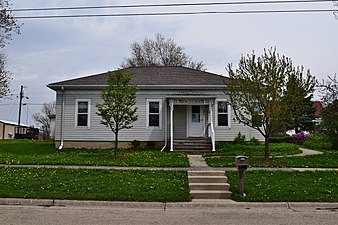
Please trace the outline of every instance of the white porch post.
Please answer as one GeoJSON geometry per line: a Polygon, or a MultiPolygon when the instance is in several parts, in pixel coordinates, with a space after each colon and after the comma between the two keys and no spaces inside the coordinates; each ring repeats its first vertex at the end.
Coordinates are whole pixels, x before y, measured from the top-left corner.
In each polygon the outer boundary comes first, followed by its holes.
{"type": "Polygon", "coordinates": [[[213,153],[215,150],[215,132],[213,122],[213,109],[214,103],[213,105],[213,100],[210,100],[209,103],[209,107],[210,123],[211,135],[212,149],[213,153]]]}
{"type": "Polygon", "coordinates": [[[169,101],[170,113],[170,151],[173,151],[173,137],[174,133],[173,128],[173,117],[174,105],[173,100],[171,100],[169,101]]]}

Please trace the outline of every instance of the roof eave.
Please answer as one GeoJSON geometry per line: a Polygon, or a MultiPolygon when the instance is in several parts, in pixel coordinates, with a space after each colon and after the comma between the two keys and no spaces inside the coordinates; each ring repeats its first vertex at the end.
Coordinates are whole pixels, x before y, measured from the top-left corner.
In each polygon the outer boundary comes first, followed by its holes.
{"type": "MultiPolygon", "coordinates": [[[[136,86],[140,89],[220,89],[224,88],[224,85],[138,85],[136,86]]],[[[78,89],[85,90],[95,89],[94,90],[100,89],[104,89],[108,85],[67,85],[58,84],[54,85],[47,85],[47,87],[55,91],[62,90],[63,88],[65,89],[74,90],[78,89]]]]}

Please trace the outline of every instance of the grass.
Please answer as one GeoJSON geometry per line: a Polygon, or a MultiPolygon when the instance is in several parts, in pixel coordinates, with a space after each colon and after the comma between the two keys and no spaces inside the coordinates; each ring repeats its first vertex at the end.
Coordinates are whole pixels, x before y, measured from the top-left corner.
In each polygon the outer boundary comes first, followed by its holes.
{"type": "Polygon", "coordinates": [[[231,185],[229,190],[233,192],[232,199],[238,201],[263,202],[283,202],[287,201],[294,202],[338,202],[338,170],[334,171],[318,171],[296,172],[286,172],[278,171],[274,172],[268,171],[246,171],[244,174],[244,191],[247,195],[244,197],[240,197],[238,191],[237,172],[228,172],[225,174],[229,177],[229,182],[231,185]]]}
{"type": "Polygon", "coordinates": [[[278,156],[297,154],[301,151],[297,150],[300,146],[294,144],[284,143],[272,143],[270,146],[271,156],[271,160],[267,161],[263,161],[264,146],[260,145],[259,146],[241,145],[234,145],[229,143],[225,143],[221,145],[216,154],[209,154],[205,155],[206,162],[212,167],[235,167],[235,162],[234,155],[244,155],[249,156],[249,166],[254,167],[276,167],[280,168],[284,167],[307,168],[338,168],[338,164],[337,160],[338,156],[338,151],[331,150],[327,150],[328,148],[327,142],[314,136],[314,140],[311,138],[304,143],[303,147],[322,151],[324,153],[320,155],[314,155],[302,157],[275,157],[278,156]],[[316,148],[312,148],[315,144],[316,148]]]}
{"type": "MultiPolygon", "coordinates": [[[[251,156],[259,156],[263,157],[264,155],[264,146],[263,144],[255,145],[246,145],[234,144],[227,142],[218,142],[216,148],[216,153],[212,155],[225,156],[234,156],[242,154],[242,155],[251,156]]],[[[271,156],[277,156],[290,155],[297,154],[301,153],[301,152],[298,145],[287,143],[273,143],[271,144],[270,145],[270,152],[271,156]]]]}
{"type": "Polygon", "coordinates": [[[160,171],[138,170],[95,170],[73,169],[58,169],[36,168],[12,168],[0,167],[0,198],[28,198],[51,199],[94,200],[131,201],[179,202],[190,201],[187,173],[182,171],[160,171]]]}
{"type": "Polygon", "coordinates": [[[35,165],[84,165],[107,166],[129,166],[152,167],[185,167],[190,166],[186,155],[166,152],[162,152],[158,150],[130,149],[119,150],[119,156],[116,160],[112,154],[112,150],[106,149],[63,149],[61,150],[55,149],[53,142],[46,142],[27,140],[15,140],[11,141],[0,141],[0,164],[18,164],[22,165],[26,164],[35,165]]]}

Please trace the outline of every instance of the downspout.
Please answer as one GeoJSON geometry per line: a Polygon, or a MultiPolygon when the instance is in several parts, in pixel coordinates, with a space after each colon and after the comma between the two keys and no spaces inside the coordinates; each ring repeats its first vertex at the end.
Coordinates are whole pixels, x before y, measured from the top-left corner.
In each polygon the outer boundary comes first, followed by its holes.
{"type": "Polygon", "coordinates": [[[163,152],[167,146],[167,126],[168,120],[167,122],[168,118],[168,115],[167,117],[168,111],[168,106],[166,103],[166,107],[165,120],[165,127],[164,125],[165,131],[165,143],[162,149],[161,148],[161,152],[163,152]]]}
{"type": "Polygon", "coordinates": [[[62,102],[61,117],[61,141],[60,145],[58,149],[60,150],[63,149],[64,143],[64,116],[65,100],[65,91],[63,86],[61,87],[62,93],[62,102]]]}

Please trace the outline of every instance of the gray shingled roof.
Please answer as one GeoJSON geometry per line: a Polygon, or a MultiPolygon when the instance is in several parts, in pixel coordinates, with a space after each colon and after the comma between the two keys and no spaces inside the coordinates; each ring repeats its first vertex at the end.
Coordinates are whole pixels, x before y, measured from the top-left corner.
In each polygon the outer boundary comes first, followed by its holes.
{"type": "MultiPolygon", "coordinates": [[[[224,81],[226,80],[226,77],[203,71],[197,70],[192,69],[184,67],[139,67],[133,68],[124,69],[125,72],[132,74],[132,79],[130,83],[134,85],[152,85],[156,86],[161,85],[204,85],[208,86],[213,85],[224,85],[224,81]]],[[[53,87],[62,86],[86,86],[91,85],[95,86],[99,85],[99,86],[107,84],[107,73],[103,73],[101,74],[93,75],[49,84],[48,86],[53,89],[53,87]]]]}

